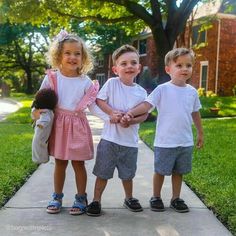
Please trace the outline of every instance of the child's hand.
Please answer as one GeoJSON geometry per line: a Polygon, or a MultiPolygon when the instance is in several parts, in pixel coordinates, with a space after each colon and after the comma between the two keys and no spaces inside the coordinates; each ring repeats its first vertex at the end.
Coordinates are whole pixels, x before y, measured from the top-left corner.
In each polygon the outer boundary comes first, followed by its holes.
{"type": "Polygon", "coordinates": [[[127,118],[130,118],[125,115],[127,114],[123,115],[121,119],[120,120],[120,125],[124,128],[126,128],[130,126],[129,122],[127,118]]]}
{"type": "Polygon", "coordinates": [[[130,121],[134,118],[134,116],[129,110],[126,114],[127,120],[130,121]]]}
{"type": "Polygon", "coordinates": [[[129,122],[134,118],[132,114],[133,113],[127,112],[122,118],[123,121],[125,122],[129,122]]]}
{"type": "Polygon", "coordinates": [[[203,138],[203,136],[199,135],[197,138],[196,142],[196,146],[198,149],[202,148],[204,143],[203,138]]]}
{"type": "Polygon", "coordinates": [[[115,123],[115,124],[120,122],[121,119],[123,115],[123,113],[119,111],[113,111],[111,115],[110,116],[110,121],[111,123],[115,123]]]}
{"type": "Polygon", "coordinates": [[[31,115],[32,119],[36,121],[37,120],[40,118],[41,113],[45,112],[45,109],[33,109],[31,113],[31,115]]]}

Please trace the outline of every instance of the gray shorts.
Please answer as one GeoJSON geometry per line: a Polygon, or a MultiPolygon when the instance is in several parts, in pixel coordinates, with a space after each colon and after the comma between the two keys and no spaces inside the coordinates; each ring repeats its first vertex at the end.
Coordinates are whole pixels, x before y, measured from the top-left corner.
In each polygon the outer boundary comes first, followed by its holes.
{"type": "Polygon", "coordinates": [[[117,169],[119,178],[123,180],[130,180],[134,178],[136,172],[137,166],[137,162],[138,148],[134,147],[130,147],[122,146],[112,142],[102,139],[101,139],[97,147],[97,152],[95,165],[93,170],[93,174],[102,179],[109,179],[113,177],[114,171],[116,167],[117,169]]]}
{"type": "Polygon", "coordinates": [[[162,175],[171,175],[172,173],[185,174],[191,172],[192,166],[192,160],[193,146],[188,146],[190,147],[181,147],[169,148],[155,147],[154,152],[154,172],[162,175]]]}

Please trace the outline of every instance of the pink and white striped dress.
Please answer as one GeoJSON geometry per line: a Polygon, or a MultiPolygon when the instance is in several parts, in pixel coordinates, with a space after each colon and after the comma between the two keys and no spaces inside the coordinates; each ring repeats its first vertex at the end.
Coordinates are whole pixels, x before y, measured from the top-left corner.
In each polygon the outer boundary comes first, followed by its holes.
{"type": "MultiPolygon", "coordinates": [[[[92,85],[90,87],[86,93],[77,105],[75,110],[71,111],[67,110],[57,107],[55,111],[53,127],[51,133],[49,140],[49,154],[57,159],[66,160],[77,160],[81,161],[88,160],[92,159],[94,155],[93,143],[91,130],[85,113],[84,111],[88,105],[92,104],[95,100],[99,89],[99,85],[97,81],[92,85]]],[[[57,82],[56,73],[52,71],[48,71],[48,77],[52,88],[57,92],[57,82]]]]}

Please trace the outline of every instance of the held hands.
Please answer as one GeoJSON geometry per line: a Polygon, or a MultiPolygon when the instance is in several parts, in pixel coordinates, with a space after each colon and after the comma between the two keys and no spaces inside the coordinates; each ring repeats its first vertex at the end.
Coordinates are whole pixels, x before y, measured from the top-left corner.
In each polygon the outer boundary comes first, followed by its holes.
{"type": "Polygon", "coordinates": [[[120,123],[120,121],[122,117],[124,114],[124,113],[120,111],[114,110],[110,115],[110,122],[114,124],[120,123]]]}
{"type": "Polygon", "coordinates": [[[121,127],[126,128],[130,126],[131,122],[133,119],[133,115],[129,112],[126,113],[118,111],[113,111],[113,112],[110,116],[110,121],[111,123],[115,123],[115,124],[119,123],[121,127]]]}
{"type": "Polygon", "coordinates": [[[127,113],[123,115],[120,121],[121,126],[125,128],[126,128],[127,126],[128,128],[131,123],[133,119],[133,117],[131,113],[127,112],[127,113]]]}
{"type": "Polygon", "coordinates": [[[127,115],[125,114],[124,114],[121,119],[120,121],[120,125],[124,128],[125,128],[129,127],[130,123],[129,125],[129,120],[127,115]]]}

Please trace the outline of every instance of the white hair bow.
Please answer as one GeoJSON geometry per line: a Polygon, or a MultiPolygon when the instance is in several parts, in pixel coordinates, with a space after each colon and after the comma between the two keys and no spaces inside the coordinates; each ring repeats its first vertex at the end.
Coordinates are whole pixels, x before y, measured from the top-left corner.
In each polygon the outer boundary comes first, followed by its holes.
{"type": "Polygon", "coordinates": [[[67,31],[65,30],[61,30],[57,36],[54,38],[59,42],[61,42],[69,37],[69,35],[67,31]]]}

